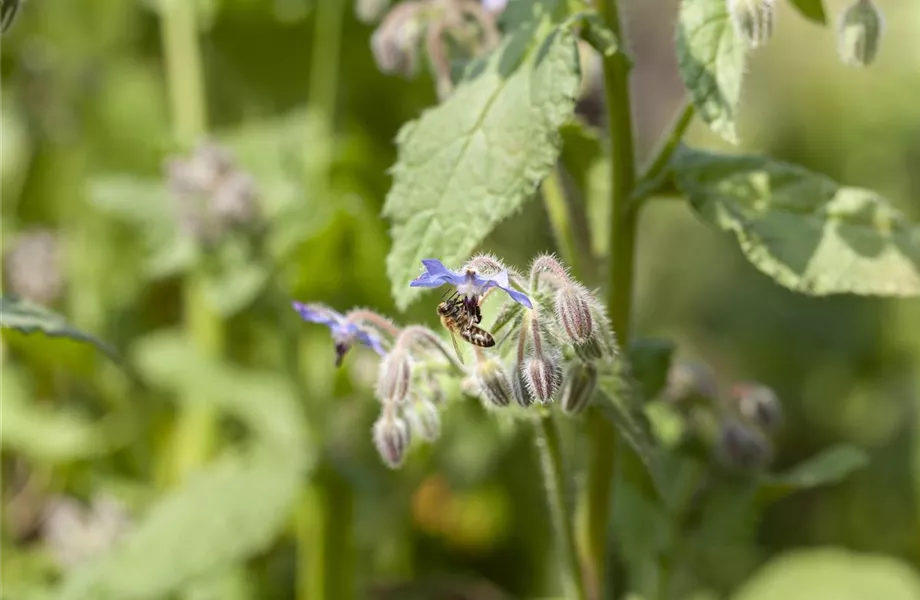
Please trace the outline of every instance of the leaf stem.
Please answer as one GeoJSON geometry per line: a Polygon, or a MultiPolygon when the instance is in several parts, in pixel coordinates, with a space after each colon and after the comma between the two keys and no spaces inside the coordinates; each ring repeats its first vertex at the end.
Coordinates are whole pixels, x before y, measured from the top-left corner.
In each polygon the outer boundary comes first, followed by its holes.
{"type": "Polygon", "coordinates": [[[534,419],[536,443],[538,448],[551,518],[556,529],[558,558],[562,563],[563,582],[565,591],[565,597],[570,600],[583,600],[587,598],[580,568],[571,519],[567,507],[564,480],[564,470],[559,435],[549,415],[534,419]]]}
{"type": "MultiPolygon", "coordinates": [[[[175,137],[180,144],[187,147],[193,145],[206,131],[207,119],[200,51],[197,37],[196,4],[185,0],[164,0],[161,5],[161,36],[175,137]]],[[[174,460],[172,476],[179,479],[206,460],[214,445],[217,433],[217,418],[214,406],[191,398],[184,398],[174,433],[174,460]]],[[[204,357],[213,358],[220,356],[224,343],[223,326],[219,316],[213,312],[204,294],[204,274],[198,269],[187,275],[183,291],[185,325],[193,342],[204,357]]]]}
{"type": "Polygon", "coordinates": [[[695,108],[692,102],[688,99],[683,104],[670,126],[668,135],[663,139],[652,160],[645,169],[632,195],[634,203],[638,203],[647,196],[651,195],[660,184],[659,179],[665,171],[670,160],[684,136],[695,115],[695,108]]]}
{"type": "Polygon", "coordinates": [[[573,274],[577,279],[580,273],[580,263],[570,211],[562,184],[558,167],[555,167],[541,184],[541,192],[555,240],[563,259],[572,271],[573,274]]]}
{"type": "MultiPolygon", "coordinates": [[[[629,79],[630,61],[621,51],[603,58],[606,106],[611,157],[610,234],[607,286],[607,307],[613,329],[624,347],[628,347],[630,335],[630,318],[632,298],[637,215],[628,205],[635,182],[635,165],[629,79]]],[[[591,409],[588,425],[590,453],[585,495],[582,501],[582,542],[588,585],[592,598],[600,598],[604,573],[607,532],[617,443],[615,427],[605,420],[598,409],[591,409]]],[[[597,10],[617,39],[623,40],[618,0],[601,0],[597,10]]]]}

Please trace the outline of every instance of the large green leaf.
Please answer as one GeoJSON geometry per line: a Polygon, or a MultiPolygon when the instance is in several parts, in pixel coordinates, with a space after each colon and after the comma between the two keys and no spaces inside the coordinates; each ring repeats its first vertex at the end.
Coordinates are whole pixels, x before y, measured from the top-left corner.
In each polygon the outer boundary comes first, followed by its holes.
{"type": "Polygon", "coordinates": [[[807,460],[786,473],[778,475],[769,475],[762,484],[758,493],[761,500],[769,502],[778,500],[797,491],[838,483],[844,480],[850,473],[866,466],[870,460],[865,452],[858,448],[850,445],[839,445],[830,448],[807,460]]]}
{"type": "Polygon", "coordinates": [[[733,27],[726,0],[682,0],[679,12],[677,42],[678,64],[680,75],[690,94],[699,115],[711,129],[730,142],[738,143],[737,116],[740,100],[745,60],[745,46],[733,27]]]}
{"type": "Polygon", "coordinates": [[[38,332],[50,337],[62,337],[93,345],[114,360],[119,361],[115,348],[88,334],[77,329],[69,324],[64,317],[45,308],[30,302],[9,296],[0,296],[0,328],[16,330],[24,334],[30,334],[38,332]]]}
{"type": "Polygon", "coordinates": [[[801,14],[810,20],[823,25],[827,23],[827,18],[823,4],[823,0],[790,0],[792,4],[796,7],[801,14]]]}
{"type": "Polygon", "coordinates": [[[909,565],[889,556],[861,554],[835,548],[825,548],[789,552],[773,560],[763,567],[733,596],[733,600],[920,600],[920,578],[909,565]]]}
{"type": "MultiPolygon", "coordinates": [[[[439,257],[448,265],[459,266],[496,224],[519,209],[554,165],[559,152],[559,129],[572,115],[579,82],[579,65],[575,39],[567,27],[548,28],[548,17],[518,28],[506,36],[501,46],[484,59],[474,64],[448,100],[403,127],[397,138],[398,160],[392,171],[394,184],[386,199],[384,213],[392,222],[393,245],[387,263],[394,296],[399,307],[404,309],[419,291],[408,288],[409,281],[418,275],[421,258],[439,257]],[[544,33],[536,45],[532,41],[536,31],[544,33]]],[[[533,3],[539,10],[543,3],[533,3]]]]}
{"type": "Polygon", "coordinates": [[[757,268],[788,288],[812,295],[851,293],[864,295],[913,296],[920,294],[920,228],[871,190],[841,186],[828,178],[797,166],[763,157],[719,155],[685,148],[676,153],[671,166],[676,185],[703,218],[721,229],[734,233],[745,255],[757,268]]]}
{"type": "Polygon", "coordinates": [[[74,572],[65,580],[59,597],[64,599],[105,598],[162,598],[218,568],[244,559],[266,548],[285,525],[298,492],[304,465],[302,458],[257,446],[245,454],[227,454],[214,462],[179,489],[160,500],[127,537],[99,561],[74,572]]]}

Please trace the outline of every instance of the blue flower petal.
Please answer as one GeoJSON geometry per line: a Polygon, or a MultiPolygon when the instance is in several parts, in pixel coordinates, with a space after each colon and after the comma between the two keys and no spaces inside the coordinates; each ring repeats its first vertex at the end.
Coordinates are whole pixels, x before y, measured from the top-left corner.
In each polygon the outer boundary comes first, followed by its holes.
{"type": "Polygon", "coordinates": [[[304,304],[296,301],[291,303],[293,307],[305,321],[317,323],[325,325],[331,328],[335,328],[344,320],[343,316],[328,308],[320,305],[310,304],[304,304]]]}
{"type": "Polygon", "coordinates": [[[357,339],[366,346],[373,350],[381,356],[385,356],[387,353],[381,344],[380,340],[375,336],[363,330],[359,330],[357,334],[357,339]]]}
{"type": "Polygon", "coordinates": [[[422,259],[425,270],[419,277],[409,283],[410,287],[427,287],[432,288],[447,284],[451,284],[460,288],[461,292],[470,295],[480,295],[490,288],[498,287],[507,293],[512,299],[532,310],[532,304],[529,298],[523,293],[511,288],[507,269],[491,275],[483,275],[473,272],[457,272],[449,269],[438,259],[422,259]]]}
{"type": "Polygon", "coordinates": [[[461,280],[463,276],[446,268],[441,261],[434,259],[423,259],[422,262],[426,271],[414,280],[410,282],[410,287],[438,287],[447,283],[457,284],[461,280]]]}
{"type": "Polygon", "coordinates": [[[525,294],[509,287],[508,288],[502,287],[503,290],[508,293],[511,298],[515,301],[530,309],[534,308],[528,296],[525,294]]]}

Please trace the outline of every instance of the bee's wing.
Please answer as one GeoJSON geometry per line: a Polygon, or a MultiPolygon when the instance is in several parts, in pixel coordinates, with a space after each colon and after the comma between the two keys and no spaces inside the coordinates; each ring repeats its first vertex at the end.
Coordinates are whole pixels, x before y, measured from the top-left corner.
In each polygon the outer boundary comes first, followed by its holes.
{"type": "Polygon", "coordinates": [[[460,345],[457,340],[456,334],[454,330],[450,328],[448,328],[450,335],[451,340],[453,344],[456,354],[461,364],[464,364],[464,360],[461,352],[460,345]]]}

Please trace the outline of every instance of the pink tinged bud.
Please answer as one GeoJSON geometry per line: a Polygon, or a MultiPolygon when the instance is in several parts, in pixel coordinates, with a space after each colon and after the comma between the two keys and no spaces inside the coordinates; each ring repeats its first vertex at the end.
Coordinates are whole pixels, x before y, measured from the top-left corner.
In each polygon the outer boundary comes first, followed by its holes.
{"type": "Polygon", "coordinates": [[[542,404],[550,402],[562,382],[561,368],[558,359],[549,355],[530,358],[525,361],[523,369],[524,381],[528,392],[533,399],[542,404]]]}
{"type": "Polygon", "coordinates": [[[598,377],[598,369],[594,364],[577,361],[571,364],[567,371],[563,388],[561,400],[562,409],[566,414],[573,415],[580,413],[590,404],[595,391],[598,377]]]}
{"type": "Polygon", "coordinates": [[[477,365],[476,375],[482,394],[493,406],[500,407],[504,407],[510,404],[512,396],[511,383],[505,370],[501,364],[495,359],[486,359],[477,365]]]}
{"type": "Polygon", "coordinates": [[[411,440],[410,430],[405,420],[390,412],[385,412],[375,423],[373,429],[373,440],[378,452],[385,463],[391,468],[399,468],[402,464],[411,440]]]}
{"type": "Polygon", "coordinates": [[[433,442],[439,438],[441,430],[441,425],[440,414],[437,408],[431,401],[424,400],[414,402],[407,415],[413,434],[428,442],[433,442]]]}
{"type": "Polygon", "coordinates": [[[591,313],[589,298],[585,297],[590,293],[580,286],[570,285],[561,288],[556,294],[555,303],[557,321],[571,343],[576,345],[586,343],[594,337],[594,320],[591,313]]]}
{"type": "Polygon", "coordinates": [[[772,446],[764,434],[759,430],[735,419],[728,419],[721,424],[716,450],[718,458],[724,466],[736,470],[756,470],[764,468],[771,460],[773,451],[772,446]]]}
{"type": "Polygon", "coordinates": [[[408,395],[412,377],[412,367],[411,360],[407,352],[397,347],[385,357],[381,363],[379,368],[377,386],[377,398],[385,404],[402,403],[408,395]]]}
{"type": "Polygon", "coordinates": [[[731,396],[736,403],[738,413],[747,422],[766,431],[774,431],[779,428],[783,420],[782,407],[776,394],[770,387],[761,384],[745,382],[738,384],[733,388],[731,396]]]}

